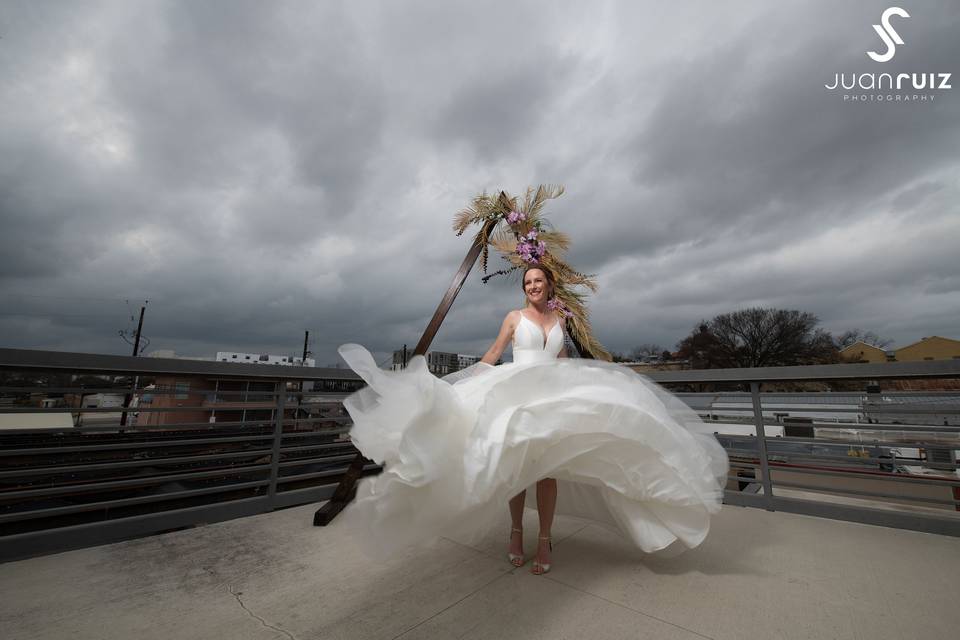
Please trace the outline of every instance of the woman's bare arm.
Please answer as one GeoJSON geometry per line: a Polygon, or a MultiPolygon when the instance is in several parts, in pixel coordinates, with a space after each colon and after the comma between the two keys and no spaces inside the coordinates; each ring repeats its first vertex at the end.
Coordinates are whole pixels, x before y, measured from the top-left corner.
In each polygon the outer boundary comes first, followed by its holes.
{"type": "Polygon", "coordinates": [[[514,331],[519,321],[519,311],[513,310],[507,314],[503,322],[499,333],[493,344],[488,350],[480,361],[493,366],[501,356],[506,347],[512,339],[514,331]]]}

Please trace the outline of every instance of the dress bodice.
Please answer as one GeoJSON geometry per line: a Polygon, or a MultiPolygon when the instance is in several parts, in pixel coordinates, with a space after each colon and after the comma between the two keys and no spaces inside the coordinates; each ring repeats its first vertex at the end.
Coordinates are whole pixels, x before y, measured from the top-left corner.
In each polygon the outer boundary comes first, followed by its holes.
{"type": "Polygon", "coordinates": [[[525,363],[547,361],[556,359],[563,346],[564,340],[560,320],[557,320],[545,335],[540,325],[526,317],[521,309],[521,320],[515,329],[513,339],[513,358],[515,363],[525,363]]]}

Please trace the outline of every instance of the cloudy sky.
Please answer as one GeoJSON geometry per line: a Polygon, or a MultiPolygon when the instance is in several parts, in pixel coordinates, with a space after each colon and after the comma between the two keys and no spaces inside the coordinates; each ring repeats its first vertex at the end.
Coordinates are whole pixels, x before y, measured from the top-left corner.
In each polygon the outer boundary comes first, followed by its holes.
{"type": "MultiPolygon", "coordinates": [[[[148,350],[171,349],[183,355],[212,355],[218,350],[298,354],[307,328],[319,365],[337,362],[336,345],[358,341],[382,360],[395,348],[416,343],[470,244],[450,231],[452,216],[481,190],[520,193],[530,184],[563,183],[568,193],[547,208],[547,219],[574,238],[568,261],[600,282],[590,307],[597,337],[613,351],[653,342],[672,348],[700,319],[758,304],[815,312],[827,330],[870,329],[902,346],[930,334],[960,338],[960,3],[900,1],[911,17],[890,20],[903,41],[890,62],[873,62],[866,52],[887,50],[874,28],[889,1],[485,2],[481,1],[283,2],[194,1],[0,2],[0,346],[108,353],[129,352],[118,334],[146,298],[148,350]],[[837,73],[952,73],[956,88],[898,92],[934,96],[928,101],[844,101],[844,91],[825,89],[837,73]]],[[[492,342],[504,314],[523,302],[517,282],[500,278],[483,285],[474,271],[432,347],[481,355],[492,342]]]]}

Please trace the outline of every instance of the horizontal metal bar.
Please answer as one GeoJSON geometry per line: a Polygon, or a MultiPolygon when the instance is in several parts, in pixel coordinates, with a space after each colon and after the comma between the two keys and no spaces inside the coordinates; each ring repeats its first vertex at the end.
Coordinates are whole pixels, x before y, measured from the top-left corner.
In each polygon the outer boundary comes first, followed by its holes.
{"type": "MultiPolygon", "coordinates": [[[[272,398],[278,398],[280,394],[273,390],[274,382],[262,382],[264,389],[225,389],[221,387],[178,389],[174,386],[151,387],[141,386],[134,387],[132,383],[116,387],[48,387],[42,386],[20,387],[0,387],[0,392],[12,396],[40,396],[57,398],[67,395],[81,397],[101,394],[120,395],[133,395],[139,397],[150,395],[158,395],[163,396],[188,394],[210,396],[266,396],[272,398]]],[[[289,399],[308,398],[307,401],[300,402],[300,406],[322,406],[340,401],[353,392],[348,390],[334,392],[316,391],[300,391],[289,389],[285,392],[289,399]]],[[[210,378],[201,378],[202,381],[210,378]]]]}
{"type": "Polygon", "coordinates": [[[841,470],[834,468],[806,467],[784,464],[780,464],[774,461],[771,465],[771,471],[777,470],[795,473],[804,473],[813,475],[832,476],[843,478],[858,477],[884,481],[888,481],[938,486],[960,487],[960,479],[934,478],[904,474],[876,471],[864,471],[855,469],[841,470]]]}
{"type": "MultiPolygon", "coordinates": [[[[884,397],[907,398],[932,397],[953,398],[956,394],[956,390],[919,390],[909,391],[884,389],[880,392],[867,392],[865,387],[848,391],[819,391],[815,392],[803,391],[779,391],[769,390],[761,392],[765,398],[784,398],[793,400],[800,396],[814,396],[848,401],[852,398],[873,400],[876,396],[884,397]]],[[[735,402],[752,398],[749,391],[720,391],[698,392],[680,391],[675,395],[684,398],[714,399],[725,402],[735,402]]]]}
{"type": "MultiPolygon", "coordinates": [[[[894,432],[898,431],[907,432],[934,433],[953,434],[960,433],[960,426],[924,425],[917,424],[867,423],[859,423],[854,427],[849,427],[853,430],[864,431],[873,431],[894,432]]],[[[828,424],[814,425],[820,428],[833,428],[846,429],[846,426],[838,427],[828,424]]]]}
{"type": "MultiPolygon", "coordinates": [[[[327,470],[302,474],[279,476],[278,481],[278,485],[286,482],[299,481],[334,476],[345,473],[350,466],[347,466],[331,470],[327,470]]],[[[363,466],[364,471],[382,468],[379,465],[371,463],[363,466]]]]}
{"type": "MultiPolygon", "coordinates": [[[[222,425],[226,423],[179,423],[147,426],[121,425],[115,422],[72,427],[48,427],[5,429],[0,432],[4,436],[23,436],[49,434],[75,434],[79,435],[120,433],[133,435],[140,434],[155,434],[167,432],[171,433],[181,431],[228,431],[215,425],[222,425]]],[[[253,429],[258,428],[265,428],[271,421],[248,421],[243,423],[243,428],[253,429]]],[[[132,410],[126,413],[134,413],[132,410]]]]}
{"type": "Polygon", "coordinates": [[[887,509],[876,509],[851,505],[840,505],[828,502],[806,500],[776,496],[771,496],[774,510],[826,518],[933,533],[941,535],[960,536],[960,517],[949,516],[950,512],[944,511],[944,516],[939,517],[922,513],[898,511],[887,509]]]}
{"type": "MultiPolygon", "coordinates": [[[[913,448],[960,449],[960,440],[952,442],[905,441],[877,440],[873,439],[865,440],[844,440],[823,436],[811,438],[794,436],[767,436],[768,441],[782,441],[799,444],[831,445],[857,447],[870,447],[877,446],[895,448],[913,448]]],[[[756,436],[746,436],[751,439],[756,436]]]]}
{"type": "Polygon", "coordinates": [[[215,410],[226,411],[259,410],[268,410],[276,408],[277,404],[264,402],[260,403],[252,401],[249,406],[221,408],[199,405],[191,405],[171,407],[149,407],[145,406],[115,407],[93,407],[89,408],[77,407],[58,407],[44,408],[30,407],[0,408],[0,414],[67,414],[82,413],[86,414],[107,413],[172,413],[190,411],[211,411],[215,410]]]}
{"type": "Polygon", "coordinates": [[[332,442],[309,445],[285,446],[281,446],[280,452],[284,453],[313,450],[343,448],[348,447],[355,448],[353,444],[349,441],[341,441],[339,442],[332,442]]]}
{"type": "MultiPolygon", "coordinates": [[[[292,382],[303,380],[327,380],[360,381],[360,377],[350,369],[301,367],[280,365],[271,365],[105,355],[19,349],[0,349],[0,368],[28,370],[68,370],[82,372],[121,374],[166,374],[226,377],[238,379],[288,380],[292,382]]],[[[815,365],[797,366],[642,372],[643,375],[659,383],[771,382],[775,381],[946,378],[960,377],[960,361],[950,359],[929,361],[815,365]]]]}
{"type": "Polygon", "coordinates": [[[66,387],[26,386],[0,386],[0,392],[6,392],[24,394],[42,393],[43,394],[91,394],[102,393],[121,394],[130,393],[132,384],[119,387],[88,387],[84,386],[66,387]]]}
{"type": "Polygon", "coordinates": [[[141,486],[150,486],[163,482],[205,478],[254,472],[258,471],[269,470],[270,463],[265,464],[228,467],[216,470],[140,477],[134,479],[77,484],[62,485],[47,488],[9,491],[0,491],[0,501],[8,500],[12,498],[22,498],[68,494],[79,494],[88,492],[89,490],[112,489],[141,486]]]}
{"type": "Polygon", "coordinates": [[[774,490],[778,487],[795,488],[829,494],[837,494],[872,497],[884,499],[895,499],[908,500],[912,502],[921,502],[933,504],[939,504],[954,507],[960,504],[960,500],[949,500],[899,494],[889,494],[862,490],[858,490],[839,487],[826,487],[822,486],[788,482],[774,482],[774,490]]]}
{"type": "MultiPolygon", "coordinates": [[[[960,433],[960,426],[926,425],[914,424],[870,423],[841,423],[823,422],[786,424],[774,421],[768,418],[764,422],[765,427],[777,427],[781,428],[790,427],[860,431],[907,432],[935,433],[952,434],[960,433]]],[[[754,424],[753,418],[745,417],[744,422],[716,421],[706,420],[703,424],[720,426],[727,424],[754,424]]]]}
{"type": "Polygon", "coordinates": [[[311,464],[342,461],[353,460],[358,453],[355,451],[345,455],[299,459],[282,462],[278,463],[280,468],[287,468],[311,464]]]}
{"type": "Polygon", "coordinates": [[[0,449],[0,458],[17,456],[51,454],[96,452],[175,446],[252,442],[260,440],[272,440],[272,435],[268,433],[263,435],[241,436],[237,437],[229,436],[218,438],[189,438],[177,440],[141,440],[110,444],[106,443],[95,443],[80,445],[40,447],[17,449],[0,449]]]}
{"type": "Polygon", "coordinates": [[[290,488],[279,490],[274,497],[274,508],[281,508],[311,503],[315,503],[324,502],[330,499],[338,486],[338,483],[331,483],[313,487],[297,488],[290,488]]]}
{"type": "Polygon", "coordinates": [[[82,473],[88,471],[145,467],[155,465],[178,464],[209,460],[216,460],[271,455],[271,449],[254,449],[246,451],[171,457],[162,457],[142,458],[137,460],[79,464],[75,465],[62,465],[24,467],[12,470],[0,471],[0,478],[11,478],[35,475],[42,475],[72,473],[82,473]]]}
{"type": "Polygon", "coordinates": [[[340,435],[349,433],[352,427],[345,427],[347,428],[324,429],[308,432],[283,432],[283,439],[291,438],[308,437],[316,434],[333,435],[340,435]]]}
{"type": "MultiPolygon", "coordinates": [[[[858,464],[889,465],[893,465],[897,463],[898,458],[885,458],[850,456],[838,456],[824,455],[815,453],[793,452],[777,452],[768,450],[768,455],[772,460],[774,457],[795,458],[801,458],[815,460],[847,462],[852,462],[858,464]]],[[[960,467],[960,465],[943,463],[936,463],[956,469],[960,467]]],[[[914,466],[924,466],[922,464],[914,466]]],[[[926,463],[930,464],[929,459],[926,463]]]]}
{"type": "Polygon", "coordinates": [[[642,372],[643,375],[659,383],[700,383],[800,381],[820,381],[878,379],[948,378],[960,377],[960,360],[936,360],[930,361],[811,365],[771,367],[642,372]]]}
{"type": "MultiPolygon", "coordinates": [[[[306,425],[324,422],[342,422],[351,420],[350,416],[317,416],[303,417],[289,416],[285,415],[283,418],[283,423],[285,427],[306,425]]],[[[289,403],[286,407],[287,412],[296,411],[296,406],[291,407],[289,403]]]]}
{"type": "Polygon", "coordinates": [[[359,376],[350,369],[301,367],[288,365],[254,364],[124,356],[6,348],[0,350],[0,368],[27,370],[65,370],[96,373],[155,375],[160,374],[207,376],[245,380],[362,380],[359,376]]]}
{"type": "MultiPolygon", "coordinates": [[[[960,414],[960,409],[928,404],[923,407],[915,406],[904,406],[899,403],[887,405],[875,405],[871,404],[841,407],[826,407],[821,405],[779,406],[775,407],[771,406],[768,399],[768,404],[762,404],[763,413],[779,413],[783,412],[806,413],[830,413],[845,414],[852,413],[861,414],[880,413],[903,414],[960,414]]],[[[738,417],[733,414],[723,414],[727,411],[737,411],[752,412],[750,407],[732,407],[726,406],[699,410],[708,415],[738,417]]],[[[784,418],[816,418],[811,416],[789,415],[784,418]]],[[[823,404],[830,404],[829,400],[824,399],[823,404]]]]}
{"type": "MultiPolygon", "coordinates": [[[[260,420],[220,421],[212,423],[208,421],[198,422],[187,422],[157,425],[130,425],[122,426],[118,423],[110,424],[101,424],[76,427],[68,430],[72,432],[93,433],[105,431],[116,431],[120,429],[127,433],[142,433],[146,434],[153,433],[200,430],[213,431],[222,431],[232,428],[238,428],[247,429],[260,427],[267,428],[273,424],[273,420],[268,419],[260,420]]],[[[126,413],[137,413],[131,409],[126,413]]],[[[65,431],[61,427],[55,431],[65,431]]],[[[38,429],[32,431],[42,431],[38,429]]]]}
{"type": "MultiPolygon", "coordinates": [[[[760,408],[765,418],[769,420],[777,420],[775,414],[789,411],[846,414],[859,414],[863,412],[859,406],[839,407],[806,406],[802,408],[774,407],[767,405],[760,408]]],[[[710,421],[721,421],[741,417],[743,412],[752,418],[753,414],[751,406],[735,407],[724,406],[701,409],[699,411],[710,417],[710,421]],[[727,412],[738,412],[736,414],[727,412]]],[[[808,418],[812,416],[798,416],[788,415],[787,418],[808,418]]],[[[825,400],[825,404],[830,403],[825,400]]]]}
{"type": "MultiPolygon", "coordinates": [[[[178,389],[174,386],[149,387],[139,386],[135,388],[131,384],[108,388],[70,387],[53,388],[41,386],[25,387],[0,387],[0,392],[12,395],[48,396],[53,395],[55,399],[65,395],[80,397],[103,394],[141,396],[148,395],[160,396],[189,394],[193,395],[238,396],[257,396],[278,397],[278,393],[272,389],[273,383],[264,383],[265,389],[235,389],[200,388],[178,389]],[[268,384],[271,388],[265,388],[268,384]]],[[[288,396],[299,395],[300,392],[291,391],[286,392],[288,396]]]]}
{"type": "Polygon", "coordinates": [[[225,492],[268,485],[270,480],[264,480],[247,482],[159,494],[112,500],[100,501],[60,507],[55,507],[8,513],[0,515],[0,523],[20,521],[48,517],[52,517],[90,511],[172,500],[225,492]]]}
{"type": "Polygon", "coordinates": [[[761,494],[738,491],[724,490],[723,503],[728,505],[766,509],[766,504],[765,497],[761,494]]]}
{"type": "Polygon", "coordinates": [[[259,496],[233,500],[212,505],[203,505],[109,520],[8,535],[0,537],[0,562],[26,558],[53,552],[101,545],[142,535],[204,523],[212,523],[270,511],[271,505],[267,496],[259,496]]]}

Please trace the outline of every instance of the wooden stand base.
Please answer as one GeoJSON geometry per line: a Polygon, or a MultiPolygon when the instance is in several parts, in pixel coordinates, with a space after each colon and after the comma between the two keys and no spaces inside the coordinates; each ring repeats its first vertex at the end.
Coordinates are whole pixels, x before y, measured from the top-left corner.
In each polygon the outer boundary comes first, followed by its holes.
{"type": "Polygon", "coordinates": [[[353,500],[356,494],[356,483],[362,475],[365,459],[359,452],[345,474],[330,500],[315,513],[313,526],[325,526],[331,522],[335,516],[353,500]]]}

